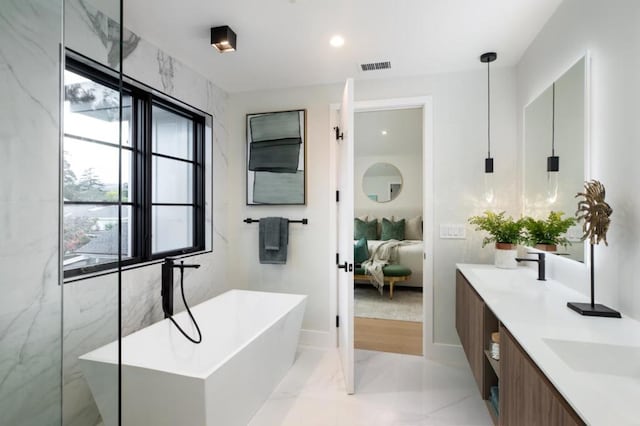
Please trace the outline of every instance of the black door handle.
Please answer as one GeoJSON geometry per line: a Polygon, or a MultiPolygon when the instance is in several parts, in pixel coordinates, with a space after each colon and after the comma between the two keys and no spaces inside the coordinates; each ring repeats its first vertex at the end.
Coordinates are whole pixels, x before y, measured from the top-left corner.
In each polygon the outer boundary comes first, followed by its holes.
{"type": "Polygon", "coordinates": [[[336,266],[340,269],[344,269],[346,273],[347,272],[353,272],[353,264],[347,263],[345,260],[344,264],[336,266]]]}

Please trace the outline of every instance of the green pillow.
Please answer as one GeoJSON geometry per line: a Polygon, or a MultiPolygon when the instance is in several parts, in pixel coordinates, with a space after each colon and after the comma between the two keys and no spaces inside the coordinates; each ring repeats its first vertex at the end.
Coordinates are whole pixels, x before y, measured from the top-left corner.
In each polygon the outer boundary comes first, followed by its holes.
{"type": "Polygon", "coordinates": [[[383,217],[382,221],[382,225],[381,240],[388,240],[392,239],[399,240],[403,240],[405,232],[405,219],[401,219],[400,221],[393,222],[383,217]]]}
{"type": "Polygon", "coordinates": [[[368,246],[366,238],[362,238],[354,243],[354,263],[360,264],[369,258],[368,246]]]}
{"type": "Polygon", "coordinates": [[[377,234],[377,219],[367,222],[361,220],[355,217],[354,222],[354,240],[360,240],[361,238],[365,238],[368,240],[376,240],[377,234]]]}

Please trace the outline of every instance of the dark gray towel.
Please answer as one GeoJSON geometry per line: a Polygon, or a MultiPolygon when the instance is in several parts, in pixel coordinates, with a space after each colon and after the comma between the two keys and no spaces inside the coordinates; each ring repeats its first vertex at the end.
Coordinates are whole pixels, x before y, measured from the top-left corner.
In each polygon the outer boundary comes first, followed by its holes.
{"type": "Polygon", "coordinates": [[[265,250],[280,250],[280,232],[281,222],[280,218],[264,218],[260,220],[261,225],[263,225],[264,233],[264,246],[265,250]]]}
{"type": "Polygon", "coordinates": [[[267,218],[261,218],[259,224],[259,260],[261,264],[285,264],[287,259],[288,233],[288,219],[284,218],[271,217],[267,218]],[[267,247],[275,247],[274,240],[278,240],[278,249],[270,249],[267,247]],[[274,235],[275,231],[278,233],[274,235]],[[277,231],[279,227],[279,233],[277,231]]]}

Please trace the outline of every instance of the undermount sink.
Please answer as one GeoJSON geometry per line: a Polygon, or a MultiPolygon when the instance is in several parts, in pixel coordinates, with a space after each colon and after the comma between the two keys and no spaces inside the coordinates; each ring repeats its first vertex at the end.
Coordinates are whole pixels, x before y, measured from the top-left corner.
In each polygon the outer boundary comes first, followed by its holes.
{"type": "Polygon", "coordinates": [[[628,346],[576,341],[563,340],[544,338],[545,344],[566,363],[568,367],[576,371],[624,377],[640,381],[640,347],[636,346],[628,346]]]}

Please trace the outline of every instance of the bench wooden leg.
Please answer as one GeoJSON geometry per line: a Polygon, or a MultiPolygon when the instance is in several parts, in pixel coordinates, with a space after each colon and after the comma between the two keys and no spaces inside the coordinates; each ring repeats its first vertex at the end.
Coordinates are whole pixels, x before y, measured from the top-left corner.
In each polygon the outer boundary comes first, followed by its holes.
{"type": "Polygon", "coordinates": [[[395,281],[394,279],[390,279],[389,282],[390,290],[389,294],[389,298],[392,299],[393,297],[393,293],[395,281]]]}

